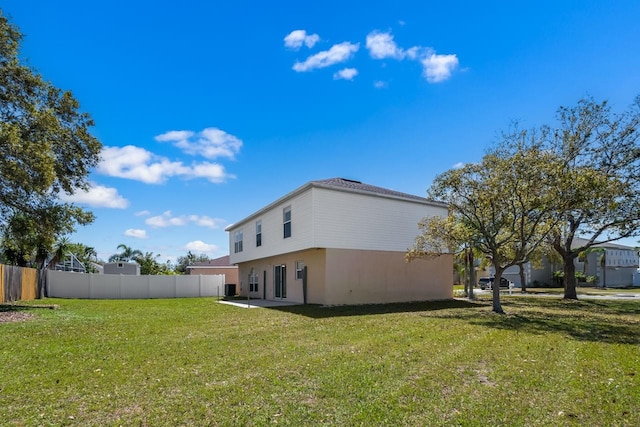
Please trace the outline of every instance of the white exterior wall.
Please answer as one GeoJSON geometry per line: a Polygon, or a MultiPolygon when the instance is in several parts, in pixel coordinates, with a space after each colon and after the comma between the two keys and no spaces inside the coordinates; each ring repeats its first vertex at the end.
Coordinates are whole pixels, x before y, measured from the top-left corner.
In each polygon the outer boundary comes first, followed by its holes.
{"type": "Polygon", "coordinates": [[[313,231],[312,192],[308,190],[275,206],[260,216],[252,217],[249,221],[238,224],[229,229],[230,253],[230,263],[235,264],[249,260],[263,258],[313,247],[313,231]],[[292,230],[291,237],[284,239],[283,234],[283,209],[289,206],[291,207],[291,218],[292,230]],[[234,253],[234,244],[235,232],[243,229],[243,252],[234,253]],[[255,224],[257,220],[262,220],[262,246],[256,247],[256,232],[255,224]]]}
{"type": "Polygon", "coordinates": [[[424,217],[437,215],[447,216],[446,207],[384,197],[312,187],[299,194],[274,206],[259,216],[252,216],[248,221],[239,223],[229,228],[230,262],[234,264],[312,248],[352,249],[406,252],[414,243],[415,237],[419,234],[418,224],[424,217]],[[291,205],[292,219],[292,237],[283,239],[283,209],[291,205]],[[235,231],[243,230],[243,252],[234,253],[235,231]],[[262,246],[256,248],[255,225],[258,220],[262,220],[262,246]]]}
{"type": "Polygon", "coordinates": [[[374,196],[334,191],[314,187],[313,192],[315,236],[313,247],[344,249],[356,249],[405,252],[412,247],[419,232],[418,223],[427,216],[447,216],[447,208],[420,203],[374,196]]]}

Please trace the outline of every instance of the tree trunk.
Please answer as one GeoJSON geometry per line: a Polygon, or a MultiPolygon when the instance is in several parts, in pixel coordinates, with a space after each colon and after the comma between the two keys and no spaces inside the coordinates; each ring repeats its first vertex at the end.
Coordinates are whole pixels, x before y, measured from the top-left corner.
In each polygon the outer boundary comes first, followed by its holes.
{"type": "Polygon", "coordinates": [[[492,285],[493,305],[492,311],[499,314],[505,314],[501,306],[500,297],[500,283],[503,271],[499,269],[494,267],[496,271],[492,285]]]}
{"type": "Polygon", "coordinates": [[[574,261],[575,257],[570,255],[566,255],[563,257],[564,269],[564,299],[572,299],[577,300],[576,283],[575,270],[575,266],[574,261]]]}
{"type": "Polygon", "coordinates": [[[464,277],[463,276],[462,281],[464,284],[464,295],[468,297],[469,295],[469,276],[467,273],[469,266],[468,260],[467,257],[467,251],[465,248],[464,259],[464,269],[463,273],[464,277]]]}
{"type": "Polygon", "coordinates": [[[520,263],[519,265],[518,263],[519,269],[519,273],[521,284],[521,291],[522,293],[526,293],[526,281],[524,271],[524,267],[522,263],[520,263]]]}
{"type": "Polygon", "coordinates": [[[475,299],[474,292],[474,288],[476,281],[473,249],[469,249],[468,261],[469,265],[469,291],[468,298],[471,300],[475,299]]]}

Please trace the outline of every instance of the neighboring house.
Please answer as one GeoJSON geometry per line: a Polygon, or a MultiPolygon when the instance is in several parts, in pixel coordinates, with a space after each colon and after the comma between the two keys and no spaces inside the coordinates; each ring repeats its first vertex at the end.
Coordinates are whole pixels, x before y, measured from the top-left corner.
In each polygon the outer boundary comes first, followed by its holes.
{"type": "MultiPolygon", "coordinates": [[[[597,243],[583,256],[575,259],[576,272],[581,272],[588,276],[594,276],[598,277],[597,286],[604,287],[624,287],[634,285],[634,277],[637,273],[640,261],[637,250],[631,247],[610,242],[608,243],[597,243]]],[[[544,259],[540,267],[535,269],[530,263],[525,264],[525,279],[529,287],[535,282],[549,285],[553,283],[553,275],[554,271],[564,270],[562,264],[554,264],[544,259]]],[[[504,272],[503,276],[514,283],[516,287],[521,287],[520,283],[519,268],[515,266],[508,269],[504,272]]],[[[575,238],[572,247],[583,246],[588,240],[580,238],[575,238]]]]}
{"type": "Polygon", "coordinates": [[[233,284],[238,284],[238,266],[230,263],[230,256],[229,255],[207,261],[195,263],[186,267],[189,275],[224,275],[224,285],[233,284]]]}
{"type": "Polygon", "coordinates": [[[115,262],[109,262],[104,264],[103,269],[103,274],[112,274],[135,275],[140,275],[140,265],[134,262],[117,261],[115,262]]]}
{"type": "Polygon", "coordinates": [[[399,302],[448,299],[452,298],[453,271],[453,255],[447,254],[433,259],[405,262],[405,255],[419,233],[418,224],[425,216],[447,216],[447,205],[424,198],[340,178],[309,182],[240,221],[227,227],[230,241],[230,262],[239,266],[239,295],[265,299],[281,299],[294,302],[333,305],[399,302]]]}
{"type": "Polygon", "coordinates": [[[60,271],[67,271],[85,273],[86,269],[83,263],[79,261],[77,257],[72,253],[67,253],[65,257],[61,261],[55,265],[54,269],[60,271]]]}

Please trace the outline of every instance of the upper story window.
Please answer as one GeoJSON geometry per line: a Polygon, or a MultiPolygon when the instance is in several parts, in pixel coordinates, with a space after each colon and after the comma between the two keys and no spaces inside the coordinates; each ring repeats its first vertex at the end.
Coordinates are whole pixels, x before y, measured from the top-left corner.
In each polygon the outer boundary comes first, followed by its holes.
{"type": "Polygon", "coordinates": [[[290,206],[283,209],[283,237],[286,238],[291,237],[291,231],[292,233],[291,226],[291,208],[290,206]]]}
{"type": "Polygon", "coordinates": [[[262,245],[262,224],[260,219],[258,222],[257,220],[255,224],[256,230],[256,246],[258,247],[262,245]]]}
{"type": "Polygon", "coordinates": [[[234,253],[238,253],[243,251],[243,230],[239,230],[234,232],[234,253]]]}

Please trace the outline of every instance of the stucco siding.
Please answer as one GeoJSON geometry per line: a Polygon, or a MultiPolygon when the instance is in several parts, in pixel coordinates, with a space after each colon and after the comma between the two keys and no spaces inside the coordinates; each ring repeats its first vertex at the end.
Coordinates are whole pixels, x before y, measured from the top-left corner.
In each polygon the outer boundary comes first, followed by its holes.
{"type": "Polygon", "coordinates": [[[451,299],[453,291],[453,259],[451,255],[446,255],[430,260],[417,260],[407,264],[404,259],[404,252],[373,251],[329,249],[326,256],[327,262],[326,288],[324,304],[362,304],[419,301],[451,299]]]}
{"type": "Polygon", "coordinates": [[[192,266],[189,270],[189,275],[224,275],[224,284],[238,284],[239,277],[237,267],[220,267],[198,266],[192,266]]]}
{"type": "Polygon", "coordinates": [[[270,300],[275,299],[274,286],[274,266],[286,266],[286,290],[287,296],[283,300],[300,303],[304,303],[303,281],[296,278],[296,262],[302,261],[308,268],[308,284],[307,303],[316,304],[323,304],[325,284],[325,251],[321,249],[311,249],[244,262],[239,264],[239,295],[262,299],[263,297],[270,300]],[[258,291],[249,292],[249,279],[252,269],[258,276],[258,291]]]}
{"type": "Polygon", "coordinates": [[[314,247],[394,251],[405,251],[414,244],[415,237],[419,234],[418,222],[427,216],[439,215],[444,217],[447,213],[446,208],[422,203],[400,200],[314,188],[313,193],[314,221],[314,247]]]}

